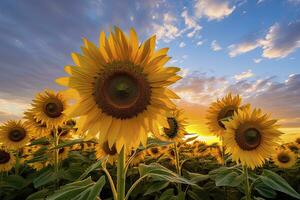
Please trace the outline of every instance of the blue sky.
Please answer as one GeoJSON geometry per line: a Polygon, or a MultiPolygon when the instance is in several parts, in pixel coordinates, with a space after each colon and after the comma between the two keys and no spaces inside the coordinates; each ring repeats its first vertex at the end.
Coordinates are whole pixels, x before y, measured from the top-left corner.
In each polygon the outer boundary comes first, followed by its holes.
{"type": "Polygon", "coordinates": [[[172,58],[169,65],[181,66],[183,78],[174,88],[182,97],[181,105],[185,108],[195,104],[203,114],[210,102],[230,91],[241,94],[245,100],[272,113],[276,117],[281,118],[284,127],[300,127],[300,0],[202,0],[180,1],[155,0],[135,1],[131,0],[117,1],[92,0],[88,1],[78,0],[54,0],[50,1],[28,0],[24,1],[8,0],[2,0],[0,6],[0,121],[20,117],[36,93],[46,88],[61,89],[54,83],[54,79],[64,75],[63,67],[68,64],[72,64],[70,54],[74,51],[79,52],[82,37],[86,37],[97,43],[100,31],[109,31],[115,24],[128,32],[130,27],[134,27],[142,40],[156,33],[159,47],[170,47],[170,54],[172,58]]]}

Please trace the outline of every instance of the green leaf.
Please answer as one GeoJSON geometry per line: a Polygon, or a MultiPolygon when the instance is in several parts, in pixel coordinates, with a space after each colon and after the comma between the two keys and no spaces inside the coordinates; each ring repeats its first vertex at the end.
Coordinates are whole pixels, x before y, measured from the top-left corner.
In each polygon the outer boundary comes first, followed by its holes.
{"type": "Polygon", "coordinates": [[[81,139],[74,139],[76,140],[71,140],[62,142],[58,145],[57,146],[52,148],[51,150],[56,149],[62,148],[67,146],[71,146],[75,144],[83,143],[84,141],[81,139]]]}
{"type": "Polygon", "coordinates": [[[215,181],[216,182],[216,186],[225,186],[236,187],[242,183],[243,181],[243,175],[241,175],[236,172],[230,172],[228,173],[221,173],[217,174],[215,181]]]}
{"type": "Polygon", "coordinates": [[[300,199],[300,194],[295,191],[287,182],[285,182],[287,181],[277,174],[269,170],[264,170],[262,176],[261,174],[260,178],[264,184],[273,189],[284,193],[289,195],[295,198],[300,199]]]}
{"type": "Polygon", "coordinates": [[[264,197],[269,198],[274,198],[276,197],[276,193],[272,188],[267,185],[266,185],[263,183],[257,183],[256,185],[255,183],[255,188],[258,192],[258,193],[264,197]]]}
{"type": "Polygon", "coordinates": [[[91,190],[87,199],[91,200],[95,200],[96,198],[102,190],[103,186],[104,188],[105,183],[106,183],[104,175],[103,177],[102,175],[96,183],[91,190]]]}
{"type": "Polygon", "coordinates": [[[41,190],[32,194],[25,199],[27,200],[44,200],[47,195],[49,194],[49,190],[48,189],[45,189],[41,190]]]}
{"type": "Polygon", "coordinates": [[[169,185],[169,182],[163,181],[155,181],[154,183],[153,181],[146,191],[144,195],[148,195],[152,193],[157,192],[165,188],[169,185]]]}
{"type": "Polygon", "coordinates": [[[199,196],[194,192],[191,190],[190,189],[187,193],[187,194],[191,199],[195,200],[199,200],[199,196]]]}
{"type": "Polygon", "coordinates": [[[37,145],[42,145],[50,143],[49,142],[48,138],[45,137],[31,141],[30,146],[37,145]]]}
{"type": "Polygon", "coordinates": [[[93,164],[85,170],[85,171],[78,179],[78,180],[82,180],[83,179],[87,176],[88,176],[89,173],[96,169],[100,167],[102,162],[100,159],[98,162],[97,160],[97,162],[93,164]]]}
{"type": "Polygon", "coordinates": [[[57,179],[57,174],[55,174],[51,168],[45,168],[45,169],[41,171],[40,175],[33,180],[34,187],[37,188],[38,188],[52,182],[57,179]]]}
{"type": "Polygon", "coordinates": [[[27,186],[28,184],[28,182],[22,177],[18,175],[12,175],[5,177],[3,180],[3,182],[1,182],[0,187],[7,187],[17,189],[19,190],[27,186]]]}
{"type": "Polygon", "coordinates": [[[157,163],[151,163],[150,165],[140,164],[138,168],[139,170],[140,176],[146,176],[151,177],[157,180],[163,180],[175,183],[181,183],[191,185],[195,185],[194,183],[187,179],[183,177],[181,177],[172,171],[168,169],[157,163]]]}
{"type": "Polygon", "coordinates": [[[172,200],[176,199],[174,196],[174,189],[172,188],[170,189],[169,189],[163,192],[159,199],[160,200],[172,200]]]}
{"type": "Polygon", "coordinates": [[[91,177],[88,177],[87,179],[79,181],[74,182],[61,187],[61,189],[56,191],[54,194],[47,198],[47,200],[96,200],[103,187],[104,186],[106,181],[104,176],[101,176],[99,180],[95,183],[95,182],[91,180],[91,177]]]}
{"type": "Polygon", "coordinates": [[[187,172],[189,178],[191,182],[196,183],[204,181],[210,178],[211,177],[207,174],[201,174],[189,172],[187,172]]]}

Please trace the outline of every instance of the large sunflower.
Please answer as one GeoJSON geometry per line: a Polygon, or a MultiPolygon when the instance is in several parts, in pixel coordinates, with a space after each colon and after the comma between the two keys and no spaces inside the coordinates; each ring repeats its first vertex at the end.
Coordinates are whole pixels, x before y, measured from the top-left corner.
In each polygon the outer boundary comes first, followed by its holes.
{"type": "Polygon", "coordinates": [[[42,121],[36,121],[38,120],[34,118],[34,114],[31,112],[25,112],[24,115],[25,120],[26,118],[26,122],[32,130],[33,136],[33,137],[38,138],[51,135],[50,134],[51,130],[46,124],[41,122],[42,121]]]}
{"type": "Polygon", "coordinates": [[[226,147],[226,151],[232,154],[232,158],[237,162],[241,162],[242,164],[253,169],[258,166],[262,166],[266,159],[270,157],[274,150],[280,135],[282,134],[278,129],[277,131],[278,126],[276,124],[277,120],[270,120],[268,115],[262,113],[260,109],[255,109],[252,111],[249,109],[239,110],[239,111],[234,113],[232,119],[224,123],[226,127],[226,132],[223,136],[223,141],[226,147]]]}
{"type": "Polygon", "coordinates": [[[233,116],[234,112],[238,110],[241,105],[241,99],[239,95],[233,97],[231,93],[230,93],[223,97],[220,101],[219,99],[211,104],[207,112],[207,123],[208,127],[212,133],[219,137],[223,136],[225,130],[225,126],[223,120],[227,120],[233,116]]]}
{"type": "Polygon", "coordinates": [[[112,164],[118,159],[118,153],[115,145],[114,145],[111,147],[110,148],[107,140],[106,142],[105,142],[101,144],[96,144],[95,148],[96,150],[96,158],[99,160],[105,158],[107,155],[108,161],[111,165],[112,164]]]}
{"type": "Polygon", "coordinates": [[[281,149],[283,148],[279,149],[278,149],[275,154],[272,155],[272,159],[274,162],[274,164],[281,168],[289,168],[293,166],[297,161],[297,155],[293,152],[292,151],[287,149],[281,149]]]}
{"type": "Polygon", "coordinates": [[[0,127],[0,140],[4,146],[5,145],[8,149],[16,150],[19,149],[23,147],[29,142],[32,137],[33,134],[28,124],[24,123],[21,121],[9,120],[1,126],[0,127]]]}
{"type": "Polygon", "coordinates": [[[0,147],[0,172],[8,171],[12,169],[15,165],[16,160],[15,159],[15,155],[14,157],[13,153],[2,147],[0,147]]]}
{"type": "Polygon", "coordinates": [[[67,107],[67,98],[60,92],[56,93],[53,91],[49,90],[45,90],[44,92],[38,94],[32,104],[32,109],[28,112],[31,112],[36,120],[38,122],[45,125],[50,128],[56,127],[56,128],[61,125],[66,121],[66,116],[63,112],[67,107]]]}
{"type": "Polygon", "coordinates": [[[84,47],[82,47],[83,55],[73,53],[72,56],[75,66],[66,66],[65,71],[71,76],[57,79],[57,83],[71,88],[65,92],[70,96],[74,93],[79,101],[66,112],[71,117],[82,117],[78,122],[81,131],[87,132],[88,139],[98,135],[100,144],[107,140],[111,148],[115,143],[118,153],[124,145],[129,149],[136,147],[141,143],[145,146],[147,141],[147,135],[149,131],[157,133],[159,125],[165,127],[168,125],[165,112],[174,107],[174,103],[169,99],[174,98],[179,98],[176,94],[166,87],[182,78],[175,74],[181,69],[174,67],[167,67],[163,66],[171,59],[167,55],[168,47],[155,51],[156,36],[154,36],[139,45],[138,38],[134,29],[130,29],[130,36],[125,35],[119,28],[115,28],[106,39],[104,31],[100,35],[99,48],[85,38],[84,41],[84,47]]]}
{"type": "Polygon", "coordinates": [[[163,127],[162,134],[161,133],[157,134],[155,134],[156,137],[163,141],[178,142],[183,139],[183,138],[186,134],[185,125],[186,127],[186,120],[183,116],[183,111],[181,110],[174,109],[168,114],[167,115],[167,119],[168,125],[167,127],[163,127]]]}

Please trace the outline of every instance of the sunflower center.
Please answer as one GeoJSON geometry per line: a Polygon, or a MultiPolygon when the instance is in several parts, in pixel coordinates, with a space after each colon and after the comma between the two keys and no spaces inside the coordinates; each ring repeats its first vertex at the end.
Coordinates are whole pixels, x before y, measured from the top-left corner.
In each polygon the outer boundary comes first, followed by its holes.
{"type": "Polygon", "coordinates": [[[227,120],[233,116],[235,111],[235,110],[231,108],[229,109],[225,109],[219,113],[218,118],[218,125],[224,129],[225,129],[225,126],[223,122],[221,121],[227,120]]]}
{"type": "Polygon", "coordinates": [[[44,105],[44,112],[48,117],[53,118],[57,118],[61,116],[63,111],[63,104],[60,100],[56,99],[49,99],[44,105]]]}
{"type": "Polygon", "coordinates": [[[26,131],[24,129],[18,128],[19,129],[14,129],[9,132],[9,138],[11,141],[18,142],[22,140],[26,137],[26,131]]]}
{"type": "Polygon", "coordinates": [[[104,142],[106,143],[103,143],[102,147],[105,153],[112,156],[116,154],[117,152],[116,147],[114,144],[110,149],[109,146],[108,142],[104,142]]]}
{"type": "Polygon", "coordinates": [[[60,150],[59,148],[59,154],[62,154],[65,150],[65,148],[61,148],[60,150]]]}
{"type": "Polygon", "coordinates": [[[260,144],[261,142],[261,133],[255,128],[249,128],[243,131],[240,131],[238,130],[235,136],[235,139],[237,143],[241,149],[249,151],[252,150],[256,149],[260,144]]]}
{"type": "Polygon", "coordinates": [[[290,157],[288,155],[284,154],[279,154],[278,156],[278,160],[282,163],[288,163],[290,161],[290,157]]]}
{"type": "Polygon", "coordinates": [[[0,150],[0,164],[4,164],[7,163],[10,159],[10,154],[7,152],[3,150],[0,150]]]}
{"type": "Polygon", "coordinates": [[[178,132],[178,124],[176,119],[174,118],[167,118],[167,121],[169,125],[169,128],[165,128],[164,126],[164,131],[166,135],[170,138],[175,138],[177,136],[178,132]]]}
{"type": "Polygon", "coordinates": [[[143,73],[139,71],[139,67],[129,63],[115,62],[108,66],[106,71],[103,71],[99,77],[98,77],[94,86],[94,97],[96,102],[103,112],[109,115],[119,119],[126,119],[131,118],[137,115],[145,110],[150,103],[151,91],[151,87],[143,73]]]}
{"type": "Polygon", "coordinates": [[[158,148],[154,147],[150,149],[152,150],[151,151],[153,154],[157,154],[158,152],[158,148]]]}

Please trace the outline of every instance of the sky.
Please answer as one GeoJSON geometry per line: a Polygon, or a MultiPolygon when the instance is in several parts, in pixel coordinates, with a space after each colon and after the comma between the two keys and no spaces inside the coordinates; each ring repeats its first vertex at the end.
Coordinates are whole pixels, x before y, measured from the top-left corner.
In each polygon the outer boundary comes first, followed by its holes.
{"type": "Polygon", "coordinates": [[[182,98],[178,103],[179,107],[184,109],[189,121],[188,132],[196,132],[206,136],[210,134],[205,125],[205,113],[210,103],[230,92],[242,95],[244,103],[250,103],[255,107],[261,108],[266,112],[271,113],[272,117],[279,119],[282,129],[290,138],[300,133],[300,0],[189,0],[184,1],[164,0],[126,0],[118,1],[92,0],[88,1],[78,0],[53,0],[49,1],[31,0],[22,1],[12,0],[2,0],[0,4],[0,123],[10,119],[19,119],[30,104],[36,93],[46,88],[58,90],[62,89],[53,81],[57,78],[65,75],[63,67],[72,63],[70,52],[80,52],[83,36],[98,44],[100,31],[110,31],[115,25],[120,27],[126,32],[133,26],[142,40],[156,33],[157,38],[157,48],[170,47],[169,54],[172,58],[167,65],[181,67],[183,79],[172,87],[182,98]]]}

